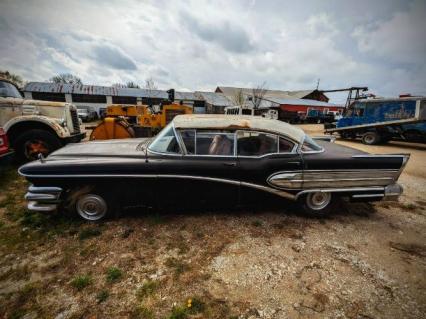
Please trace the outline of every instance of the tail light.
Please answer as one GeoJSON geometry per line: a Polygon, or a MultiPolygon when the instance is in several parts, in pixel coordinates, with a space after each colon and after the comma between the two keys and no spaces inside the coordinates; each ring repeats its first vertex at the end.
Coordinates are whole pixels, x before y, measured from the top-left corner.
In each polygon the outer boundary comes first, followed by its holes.
{"type": "Polygon", "coordinates": [[[9,144],[8,139],[6,134],[2,128],[0,128],[0,154],[6,153],[9,149],[9,144]]]}

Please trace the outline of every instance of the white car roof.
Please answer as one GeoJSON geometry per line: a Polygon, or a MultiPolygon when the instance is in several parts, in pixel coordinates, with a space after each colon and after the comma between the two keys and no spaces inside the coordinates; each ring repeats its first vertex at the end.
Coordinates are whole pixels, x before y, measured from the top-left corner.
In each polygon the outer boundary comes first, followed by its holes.
{"type": "Polygon", "coordinates": [[[175,128],[182,129],[188,129],[192,128],[197,129],[229,129],[234,130],[238,129],[247,130],[257,130],[284,135],[300,143],[304,140],[305,134],[303,130],[297,127],[282,121],[260,117],[261,116],[233,115],[209,114],[188,114],[186,115],[179,115],[174,118],[173,121],[175,128]]]}

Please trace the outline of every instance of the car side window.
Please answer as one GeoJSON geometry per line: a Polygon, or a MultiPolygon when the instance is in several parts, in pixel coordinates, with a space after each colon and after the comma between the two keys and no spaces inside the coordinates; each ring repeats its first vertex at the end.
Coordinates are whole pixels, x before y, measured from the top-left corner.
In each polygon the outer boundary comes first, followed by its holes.
{"type": "Polygon", "coordinates": [[[187,154],[193,155],[194,153],[195,155],[195,130],[191,129],[187,130],[180,130],[181,137],[186,149],[187,154]]]}
{"type": "Polygon", "coordinates": [[[295,145],[294,143],[282,137],[279,137],[279,148],[278,152],[281,153],[288,153],[292,152],[293,149],[295,145]]]}
{"type": "Polygon", "coordinates": [[[153,142],[149,145],[148,149],[155,152],[164,153],[181,153],[178,141],[174,132],[173,126],[170,124],[164,128],[155,138],[153,142]]]}
{"type": "Polygon", "coordinates": [[[249,131],[237,131],[237,154],[241,156],[261,156],[267,154],[274,153],[278,153],[278,137],[275,135],[266,133],[249,131]]]}
{"type": "Polygon", "coordinates": [[[218,131],[198,131],[197,129],[196,136],[195,153],[198,155],[224,156],[234,156],[234,137],[235,133],[226,132],[218,131]]]}

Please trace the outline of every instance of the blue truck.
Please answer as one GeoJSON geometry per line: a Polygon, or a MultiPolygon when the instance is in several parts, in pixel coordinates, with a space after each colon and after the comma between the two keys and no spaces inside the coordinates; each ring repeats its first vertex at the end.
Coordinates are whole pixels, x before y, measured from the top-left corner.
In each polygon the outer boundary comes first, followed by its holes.
{"type": "Polygon", "coordinates": [[[406,97],[404,98],[382,99],[363,99],[357,100],[350,105],[345,111],[342,118],[335,123],[331,124],[325,125],[325,133],[330,134],[338,133],[342,138],[361,138],[363,143],[370,145],[384,143],[392,139],[400,139],[411,142],[415,142],[426,143],[426,97],[406,97]]]}

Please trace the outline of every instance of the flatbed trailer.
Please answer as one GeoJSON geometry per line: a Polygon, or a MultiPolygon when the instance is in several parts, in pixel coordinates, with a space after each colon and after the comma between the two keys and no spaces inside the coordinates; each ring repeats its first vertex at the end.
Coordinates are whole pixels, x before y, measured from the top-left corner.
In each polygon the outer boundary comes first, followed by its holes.
{"type": "Polygon", "coordinates": [[[365,99],[355,101],[345,112],[343,118],[335,123],[325,125],[325,134],[338,134],[343,138],[354,138],[361,137],[364,144],[377,144],[386,142],[392,139],[400,139],[413,142],[426,142],[426,97],[411,97],[409,98],[381,99],[365,99]]]}

